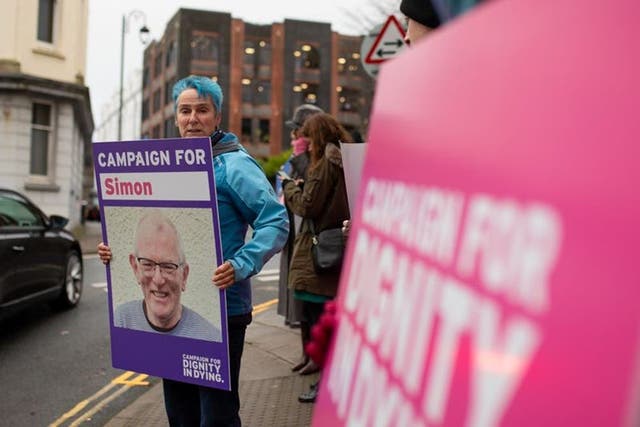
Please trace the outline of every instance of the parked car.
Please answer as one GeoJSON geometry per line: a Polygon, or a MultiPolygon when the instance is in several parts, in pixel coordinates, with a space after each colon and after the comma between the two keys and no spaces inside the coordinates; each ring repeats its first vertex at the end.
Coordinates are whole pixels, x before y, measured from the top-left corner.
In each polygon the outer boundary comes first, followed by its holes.
{"type": "Polygon", "coordinates": [[[83,274],[82,253],[79,243],[70,232],[64,229],[68,222],[67,218],[56,215],[47,216],[32,202],[26,197],[15,191],[0,188],[0,315],[9,309],[38,301],[49,300],[59,307],[68,308],[76,306],[80,300],[83,287],[83,274]]]}

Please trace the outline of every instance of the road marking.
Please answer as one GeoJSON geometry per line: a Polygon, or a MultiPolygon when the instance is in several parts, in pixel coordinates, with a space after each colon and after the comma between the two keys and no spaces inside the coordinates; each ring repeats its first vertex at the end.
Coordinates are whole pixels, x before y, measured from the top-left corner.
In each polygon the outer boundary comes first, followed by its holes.
{"type": "Polygon", "coordinates": [[[76,427],[85,422],[85,421],[89,421],[91,417],[101,410],[109,403],[121,395],[125,392],[129,390],[130,387],[125,385],[105,399],[97,403],[93,408],[88,411],[84,413],[68,426],[70,427],[76,427]]]}
{"type": "Polygon", "coordinates": [[[93,408],[86,412],[71,425],[77,425],[85,420],[88,414],[92,416],[94,414],[115,398],[134,386],[148,386],[149,382],[142,381],[149,376],[145,374],[140,374],[132,380],[128,380],[136,373],[132,371],[127,371],[114,379],[89,398],[81,401],[70,410],[53,422],[49,427],[58,427],[63,423],[76,415],[85,408],[92,402],[108,392],[116,386],[121,385],[121,387],[112,394],[101,401],[98,401],[93,408]]]}
{"type": "MultiPolygon", "coordinates": [[[[93,407],[79,416],[69,427],[76,427],[85,422],[101,410],[112,401],[134,386],[149,386],[150,382],[145,381],[149,376],[145,374],[140,374],[131,380],[131,377],[136,373],[132,371],[127,371],[117,377],[93,395],[87,399],[83,400],[77,404],[69,411],[64,414],[48,426],[51,427],[56,427],[75,416],[88,406],[92,402],[108,392],[116,386],[120,385],[121,387],[100,401],[97,401],[93,407]]],[[[276,298],[257,305],[253,309],[252,314],[255,315],[267,310],[277,303],[278,299],[276,298]]]]}
{"type": "Polygon", "coordinates": [[[258,314],[264,311],[265,311],[278,302],[278,298],[270,300],[255,306],[252,312],[253,315],[258,314]]]}
{"type": "Polygon", "coordinates": [[[150,383],[147,381],[142,381],[148,378],[148,374],[139,374],[137,377],[132,380],[120,379],[116,379],[112,381],[114,383],[123,385],[136,386],[148,386],[150,383]]]}
{"type": "Polygon", "coordinates": [[[279,279],[279,274],[275,274],[273,275],[257,275],[255,278],[256,281],[260,282],[264,282],[273,281],[279,279]]]}
{"type": "Polygon", "coordinates": [[[88,260],[97,259],[99,258],[98,254],[84,254],[83,257],[84,260],[88,260]]]}
{"type": "Polygon", "coordinates": [[[91,284],[91,287],[99,289],[106,288],[107,288],[107,282],[96,282],[91,284]]]}

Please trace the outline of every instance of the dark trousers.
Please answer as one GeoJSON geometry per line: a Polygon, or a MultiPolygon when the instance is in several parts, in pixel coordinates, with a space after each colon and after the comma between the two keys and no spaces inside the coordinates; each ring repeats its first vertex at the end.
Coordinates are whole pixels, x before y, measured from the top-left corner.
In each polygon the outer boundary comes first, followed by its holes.
{"type": "Polygon", "coordinates": [[[167,379],[163,379],[163,386],[165,406],[170,426],[175,427],[238,427],[242,425],[239,415],[240,404],[239,393],[239,376],[246,329],[252,318],[250,313],[239,316],[228,317],[229,355],[231,386],[231,391],[222,390],[185,383],[167,379]]]}
{"type": "Polygon", "coordinates": [[[317,323],[324,310],[324,302],[311,302],[303,300],[303,305],[302,309],[304,318],[307,323],[307,327],[309,332],[309,338],[311,328],[317,323]]]}

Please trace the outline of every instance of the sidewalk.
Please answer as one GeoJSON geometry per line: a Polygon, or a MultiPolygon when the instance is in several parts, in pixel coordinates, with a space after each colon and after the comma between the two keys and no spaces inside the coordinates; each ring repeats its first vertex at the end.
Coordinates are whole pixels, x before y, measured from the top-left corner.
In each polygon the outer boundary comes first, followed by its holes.
{"type": "Polygon", "coordinates": [[[81,227],[81,232],[76,236],[79,241],[83,255],[92,254],[97,253],[97,245],[102,241],[101,226],[101,222],[95,221],[86,221],[81,227]]]}
{"type": "MultiPolygon", "coordinates": [[[[301,376],[291,372],[291,367],[297,362],[301,349],[299,330],[290,328],[284,325],[284,319],[276,313],[276,303],[267,309],[254,315],[253,321],[247,329],[240,379],[240,397],[241,403],[240,414],[244,427],[303,427],[310,426],[314,404],[297,402],[297,396],[302,393],[308,391],[310,384],[318,379],[318,375],[301,376]]],[[[162,393],[162,384],[158,383],[109,421],[105,426],[110,427],[141,426],[139,427],[168,427],[162,393]]],[[[95,253],[97,244],[101,239],[100,222],[87,222],[80,240],[84,255],[95,253]]]]}
{"type": "MultiPolygon", "coordinates": [[[[310,384],[317,379],[319,375],[301,376],[290,370],[300,352],[300,341],[299,332],[283,325],[283,318],[276,313],[276,304],[267,310],[254,316],[254,320],[247,330],[240,379],[240,398],[241,402],[240,415],[244,427],[303,427],[311,425],[313,404],[297,402],[297,396],[308,390],[310,384]]],[[[105,427],[164,427],[168,426],[163,403],[162,384],[158,383],[107,423],[105,427]]]]}

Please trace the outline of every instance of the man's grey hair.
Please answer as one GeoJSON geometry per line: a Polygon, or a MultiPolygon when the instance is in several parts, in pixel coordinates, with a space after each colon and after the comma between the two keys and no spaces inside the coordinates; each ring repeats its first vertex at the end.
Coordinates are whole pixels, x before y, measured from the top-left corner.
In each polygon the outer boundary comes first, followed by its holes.
{"type": "Polygon", "coordinates": [[[135,233],[134,246],[134,255],[139,256],[138,244],[140,235],[147,232],[155,232],[153,233],[164,231],[168,228],[172,231],[176,239],[180,263],[184,263],[186,259],[182,241],[177,229],[171,220],[159,209],[151,209],[144,213],[138,222],[135,233]]]}

